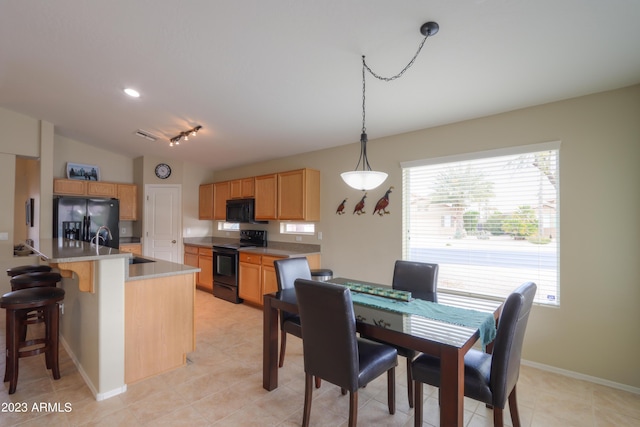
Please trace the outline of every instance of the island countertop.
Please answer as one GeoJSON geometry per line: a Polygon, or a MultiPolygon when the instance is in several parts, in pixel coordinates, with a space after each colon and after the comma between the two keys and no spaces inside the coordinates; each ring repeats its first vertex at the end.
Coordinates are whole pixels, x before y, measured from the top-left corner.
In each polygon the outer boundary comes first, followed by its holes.
{"type": "Polygon", "coordinates": [[[171,262],[149,257],[138,257],[154,261],[136,264],[130,264],[125,278],[125,282],[150,279],[154,278],[172,276],[199,272],[201,268],[171,262]]]}
{"type": "Polygon", "coordinates": [[[60,237],[52,239],[40,239],[38,247],[27,246],[45,260],[51,263],[59,263],[100,260],[110,258],[130,258],[132,255],[107,246],[97,246],[92,243],[82,241],[65,239],[60,237]]]}

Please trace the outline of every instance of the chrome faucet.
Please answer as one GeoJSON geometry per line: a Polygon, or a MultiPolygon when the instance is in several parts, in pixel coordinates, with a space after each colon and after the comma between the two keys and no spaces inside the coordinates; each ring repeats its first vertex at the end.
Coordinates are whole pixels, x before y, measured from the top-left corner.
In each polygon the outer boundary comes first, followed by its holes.
{"type": "Polygon", "coordinates": [[[109,239],[113,239],[110,229],[106,226],[103,225],[98,228],[95,235],[91,240],[95,239],[96,245],[97,246],[99,246],[99,240],[101,239],[106,242],[105,238],[100,235],[100,231],[104,229],[105,230],[107,231],[109,239]]]}

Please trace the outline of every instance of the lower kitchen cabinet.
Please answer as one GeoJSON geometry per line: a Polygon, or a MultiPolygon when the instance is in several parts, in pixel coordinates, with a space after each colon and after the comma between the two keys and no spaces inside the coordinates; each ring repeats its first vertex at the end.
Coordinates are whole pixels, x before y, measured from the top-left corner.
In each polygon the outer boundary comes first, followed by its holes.
{"type": "MultiPolygon", "coordinates": [[[[246,301],[256,305],[263,306],[263,294],[276,292],[278,288],[274,264],[275,260],[286,258],[268,255],[258,255],[244,252],[240,252],[239,273],[239,296],[246,301]]],[[[311,269],[319,268],[320,263],[320,255],[311,255],[307,257],[311,269]]]]}
{"type": "Polygon", "coordinates": [[[197,266],[202,270],[196,275],[196,283],[197,287],[211,293],[213,292],[213,252],[212,248],[206,248],[198,247],[198,262],[197,266]]]}
{"type": "Polygon", "coordinates": [[[128,252],[133,254],[142,256],[142,244],[138,243],[129,243],[125,244],[120,244],[119,247],[119,251],[124,252],[128,252]]]}

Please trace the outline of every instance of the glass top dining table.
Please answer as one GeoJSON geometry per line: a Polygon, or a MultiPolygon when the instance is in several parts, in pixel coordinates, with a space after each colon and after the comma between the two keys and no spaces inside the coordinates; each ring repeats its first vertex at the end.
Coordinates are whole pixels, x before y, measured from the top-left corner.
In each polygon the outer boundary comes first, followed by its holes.
{"type": "MultiPolygon", "coordinates": [[[[480,331],[477,327],[452,323],[441,318],[421,311],[383,308],[377,304],[369,304],[367,298],[361,298],[353,289],[359,289],[360,285],[381,290],[391,290],[389,286],[345,278],[335,278],[327,281],[352,288],[357,331],[363,335],[385,342],[439,357],[441,361],[440,414],[441,426],[463,426],[464,374],[464,356],[480,337],[480,331]]],[[[278,318],[280,310],[294,313],[298,312],[295,289],[289,289],[274,293],[264,295],[263,318],[263,387],[267,390],[272,390],[278,387],[278,337],[279,325],[278,318]]],[[[453,310],[462,311],[471,310],[472,314],[485,314],[497,321],[503,301],[439,292],[437,292],[437,303],[426,304],[442,311],[453,310]]],[[[419,295],[413,294],[410,299],[425,306],[424,301],[419,301],[419,295]]]]}

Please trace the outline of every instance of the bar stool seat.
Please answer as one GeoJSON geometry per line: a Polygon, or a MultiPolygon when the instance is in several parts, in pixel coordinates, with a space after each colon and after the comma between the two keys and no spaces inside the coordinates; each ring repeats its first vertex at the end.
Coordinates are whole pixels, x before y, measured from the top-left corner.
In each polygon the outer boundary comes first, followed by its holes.
{"type": "Polygon", "coordinates": [[[35,287],[56,287],[58,282],[62,281],[62,277],[59,273],[51,272],[32,272],[14,276],[10,280],[12,291],[35,287]]]}
{"type": "Polygon", "coordinates": [[[18,266],[10,268],[6,270],[8,276],[12,277],[17,276],[23,274],[37,272],[49,272],[53,269],[47,265],[21,265],[23,266],[18,266]]]}
{"type": "Polygon", "coordinates": [[[10,381],[9,394],[15,393],[17,384],[19,366],[18,362],[19,358],[45,353],[45,358],[47,369],[52,369],[53,379],[60,379],[60,374],[58,361],[59,341],[59,312],[58,303],[64,299],[65,290],[55,287],[38,287],[13,291],[3,295],[0,299],[0,308],[6,309],[6,363],[4,381],[10,381]],[[21,339],[25,320],[28,312],[41,309],[45,323],[45,336],[29,340],[21,339]]]}

